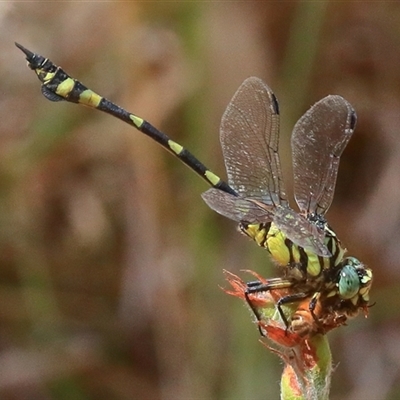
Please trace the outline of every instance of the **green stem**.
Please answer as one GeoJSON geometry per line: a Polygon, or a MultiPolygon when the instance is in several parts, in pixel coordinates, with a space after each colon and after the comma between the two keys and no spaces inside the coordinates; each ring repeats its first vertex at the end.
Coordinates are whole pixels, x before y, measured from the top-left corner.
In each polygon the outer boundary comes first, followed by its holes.
{"type": "Polygon", "coordinates": [[[314,337],[291,349],[287,349],[282,357],[285,361],[285,365],[281,381],[281,400],[328,400],[329,396],[332,367],[332,360],[331,353],[328,341],[326,335],[315,335],[314,337]]]}

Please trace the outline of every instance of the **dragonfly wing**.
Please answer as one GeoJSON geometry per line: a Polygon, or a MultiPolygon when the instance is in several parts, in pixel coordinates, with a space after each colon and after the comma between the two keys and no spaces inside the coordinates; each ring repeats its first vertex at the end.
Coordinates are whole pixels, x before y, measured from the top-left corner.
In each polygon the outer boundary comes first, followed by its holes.
{"type": "Polygon", "coordinates": [[[294,175],[294,188],[296,201],[302,212],[324,214],[329,208],[333,198],[339,164],[341,155],[352,135],[356,124],[356,114],[350,103],[338,95],[330,95],[319,101],[304,114],[295,125],[291,139],[294,175]]]}
{"type": "Polygon", "coordinates": [[[324,257],[329,257],[332,255],[324,243],[325,239],[325,235],[324,232],[311,222],[304,217],[288,207],[279,207],[274,210],[274,216],[273,220],[276,225],[286,236],[290,240],[297,245],[318,255],[324,257]]]}
{"type": "Polygon", "coordinates": [[[209,207],[218,213],[228,218],[238,222],[242,222],[245,221],[249,223],[255,223],[272,221],[273,215],[271,211],[265,206],[261,208],[254,203],[246,199],[229,194],[218,189],[211,188],[202,194],[203,199],[209,207]]]}
{"type": "Polygon", "coordinates": [[[220,136],[223,153],[228,176],[229,184],[243,197],[256,199],[268,205],[286,204],[286,195],[284,191],[278,150],[279,134],[279,110],[277,100],[270,88],[259,78],[251,77],[244,81],[235,94],[222,117],[220,136]]]}

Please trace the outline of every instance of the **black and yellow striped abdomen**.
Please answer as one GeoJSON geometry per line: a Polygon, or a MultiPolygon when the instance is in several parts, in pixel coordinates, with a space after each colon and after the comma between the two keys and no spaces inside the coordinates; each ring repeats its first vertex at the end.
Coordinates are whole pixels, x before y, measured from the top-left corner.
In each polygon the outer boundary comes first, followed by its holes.
{"type": "Polygon", "coordinates": [[[150,137],[175,156],[205,180],[209,184],[213,187],[237,197],[235,190],[198,160],[195,156],[182,146],[171,139],[165,134],[140,117],[127,111],[121,107],[94,92],[77,80],[71,77],[61,68],[53,64],[50,60],[39,55],[31,52],[19,44],[15,44],[27,55],[28,65],[35,72],[42,84],[42,93],[48,100],[55,101],[60,101],[64,100],[69,102],[81,104],[103,111],[129,124],[137,129],[141,132],[150,137]]]}
{"type": "Polygon", "coordinates": [[[275,261],[282,267],[290,266],[292,271],[290,275],[297,279],[302,279],[311,278],[318,281],[317,277],[322,277],[322,273],[338,266],[343,259],[345,251],[335,233],[327,226],[325,228],[325,244],[332,256],[328,257],[323,257],[319,256],[313,252],[297,245],[287,238],[285,234],[272,222],[264,224],[246,224],[242,223],[240,226],[241,231],[254,240],[258,245],[267,249],[275,261]]]}

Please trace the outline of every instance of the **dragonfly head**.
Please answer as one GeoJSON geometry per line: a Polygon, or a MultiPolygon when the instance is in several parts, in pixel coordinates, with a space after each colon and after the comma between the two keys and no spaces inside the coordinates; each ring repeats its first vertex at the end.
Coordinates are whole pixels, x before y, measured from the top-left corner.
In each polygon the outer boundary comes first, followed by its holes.
{"type": "Polygon", "coordinates": [[[355,306],[364,307],[369,302],[369,293],[372,283],[372,271],[357,259],[353,257],[346,257],[341,263],[339,273],[337,279],[337,285],[340,298],[344,300],[350,300],[355,306]]]}

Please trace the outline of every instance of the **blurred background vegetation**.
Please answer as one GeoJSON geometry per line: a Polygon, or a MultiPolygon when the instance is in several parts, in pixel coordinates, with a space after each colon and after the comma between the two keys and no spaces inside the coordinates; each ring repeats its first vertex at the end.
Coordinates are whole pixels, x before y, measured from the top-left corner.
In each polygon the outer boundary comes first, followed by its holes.
{"type": "Polygon", "coordinates": [[[226,285],[222,270],[253,269],[267,278],[278,275],[266,252],[237,233],[234,224],[208,209],[199,196],[207,187],[204,182],[148,138],[111,117],[73,104],[48,102],[41,95],[37,78],[27,69],[22,53],[14,47],[14,40],[47,57],[93,89],[143,117],[187,147],[217,174],[225,175],[218,135],[220,117],[234,92],[247,76],[259,76],[272,87],[280,101],[282,114],[281,154],[288,191],[291,187],[290,135],[293,124],[311,104],[328,94],[340,94],[352,103],[359,116],[357,129],[342,159],[335,199],[327,217],[350,252],[374,269],[375,278],[369,319],[360,317],[329,335],[336,369],[333,376],[332,399],[400,399],[400,263],[400,3],[394,2],[29,2],[0,2],[0,134],[0,399],[35,399],[278,399],[281,361],[258,343],[258,333],[244,304],[219,289],[226,285]]]}

